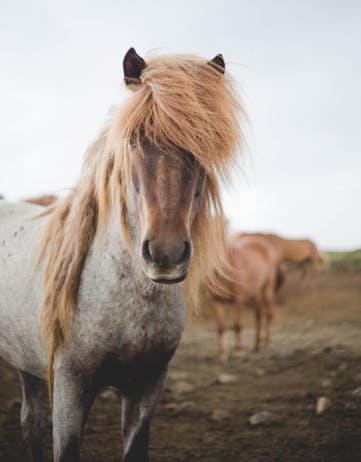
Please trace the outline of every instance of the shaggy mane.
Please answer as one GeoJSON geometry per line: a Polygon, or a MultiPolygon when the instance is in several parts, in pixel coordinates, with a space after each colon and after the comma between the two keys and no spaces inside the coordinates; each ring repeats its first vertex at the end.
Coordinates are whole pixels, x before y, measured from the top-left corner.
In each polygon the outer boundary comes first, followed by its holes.
{"type": "Polygon", "coordinates": [[[227,181],[229,170],[243,141],[240,129],[240,121],[244,114],[236,96],[232,80],[227,74],[223,75],[202,58],[191,56],[152,56],[147,61],[147,65],[141,76],[141,83],[131,97],[102,131],[94,143],[88,148],[80,178],[73,191],[65,198],[58,201],[42,214],[48,215],[42,238],[39,260],[45,259],[45,268],[42,319],[42,332],[49,350],[48,376],[50,397],[53,389],[53,364],[56,353],[67,336],[70,318],[76,306],[81,273],[89,248],[95,237],[104,234],[111,209],[115,205],[119,207],[121,227],[129,249],[131,245],[127,221],[126,190],[129,179],[129,168],[130,144],[139,141],[145,136],[154,144],[171,148],[179,147],[192,153],[195,158],[207,173],[205,193],[201,209],[192,226],[191,237],[195,248],[189,275],[184,285],[187,304],[194,311],[198,305],[199,289],[203,283],[219,292],[218,280],[213,269],[224,267],[224,238],[222,220],[214,220],[214,216],[223,217],[220,195],[220,180],[227,181]]]}

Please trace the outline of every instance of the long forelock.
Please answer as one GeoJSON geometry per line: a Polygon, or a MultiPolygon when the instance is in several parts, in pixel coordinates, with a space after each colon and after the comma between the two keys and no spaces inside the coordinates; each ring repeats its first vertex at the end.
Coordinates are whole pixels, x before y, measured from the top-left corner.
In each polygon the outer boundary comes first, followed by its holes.
{"type": "Polygon", "coordinates": [[[121,137],[127,140],[141,140],[145,135],[153,145],[168,146],[171,151],[175,147],[189,151],[208,172],[217,172],[218,176],[226,175],[235,153],[242,145],[243,140],[240,129],[240,118],[244,115],[237,96],[234,81],[227,75],[222,75],[203,59],[191,56],[163,56],[149,59],[146,69],[142,73],[140,87],[119,114],[114,133],[115,139],[121,137]]]}

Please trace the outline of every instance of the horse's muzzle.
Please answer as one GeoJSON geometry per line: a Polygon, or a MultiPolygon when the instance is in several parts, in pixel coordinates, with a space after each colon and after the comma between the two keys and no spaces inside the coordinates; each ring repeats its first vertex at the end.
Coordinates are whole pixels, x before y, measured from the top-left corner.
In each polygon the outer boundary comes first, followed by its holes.
{"type": "Polygon", "coordinates": [[[153,240],[143,240],[141,252],[143,260],[143,268],[145,273],[153,282],[165,284],[173,284],[181,282],[187,277],[192,254],[192,245],[190,239],[185,239],[174,241],[163,242],[154,238],[153,240]]]}

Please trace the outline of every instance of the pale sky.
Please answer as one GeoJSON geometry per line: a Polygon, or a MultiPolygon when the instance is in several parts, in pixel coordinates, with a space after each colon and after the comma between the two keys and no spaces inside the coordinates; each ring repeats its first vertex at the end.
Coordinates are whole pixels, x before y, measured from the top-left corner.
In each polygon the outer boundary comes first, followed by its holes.
{"type": "Polygon", "coordinates": [[[153,49],[166,53],[195,53],[210,58],[221,51],[226,61],[227,69],[241,85],[243,99],[250,121],[249,152],[243,158],[243,175],[235,174],[235,187],[224,192],[224,204],[232,228],[239,230],[271,230],[290,237],[311,237],[324,249],[350,249],[361,246],[361,140],[360,131],[361,107],[361,1],[232,0],[131,1],[97,0],[51,1],[1,0],[0,13],[0,193],[12,200],[50,192],[63,194],[77,179],[85,150],[102,125],[111,106],[122,102],[126,94],[123,83],[122,60],[127,49],[133,45],[141,56],[153,49]]]}

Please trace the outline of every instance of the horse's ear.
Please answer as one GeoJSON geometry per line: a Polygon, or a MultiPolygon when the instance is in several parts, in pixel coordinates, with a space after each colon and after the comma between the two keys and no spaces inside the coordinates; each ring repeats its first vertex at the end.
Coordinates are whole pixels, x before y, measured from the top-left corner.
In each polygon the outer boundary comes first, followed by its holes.
{"type": "Polygon", "coordinates": [[[125,83],[128,85],[139,85],[141,82],[140,77],[142,72],[146,66],[144,59],[139,56],[136,52],[134,48],[130,48],[127,52],[124,58],[123,63],[124,75],[125,83]]]}
{"type": "Polygon", "coordinates": [[[208,61],[208,64],[223,74],[225,73],[225,62],[223,57],[222,54],[217,54],[212,60],[208,61]]]}

